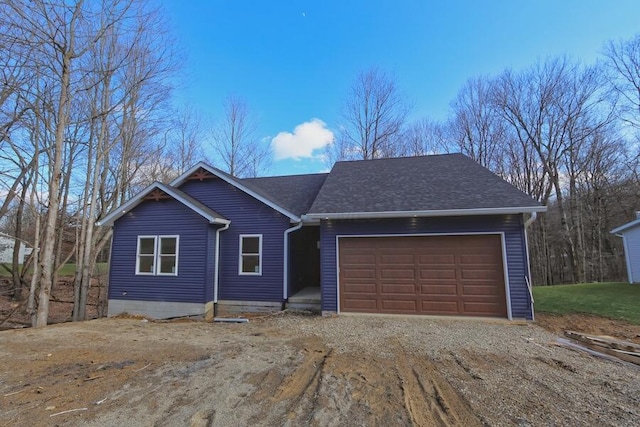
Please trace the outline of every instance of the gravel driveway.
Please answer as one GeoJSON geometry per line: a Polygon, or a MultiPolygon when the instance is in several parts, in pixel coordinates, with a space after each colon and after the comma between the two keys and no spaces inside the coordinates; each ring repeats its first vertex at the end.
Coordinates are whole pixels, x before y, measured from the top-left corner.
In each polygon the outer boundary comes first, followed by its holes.
{"type": "Polygon", "coordinates": [[[7,369],[0,372],[0,425],[138,425],[142,426],[271,425],[436,425],[498,425],[588,425],[635,426],[640,424],[640,370],[637,366],[604,360],[556,345],[556,336],[532,324],[463,320],[357,316],[321,317],[285,315],[253,320],[247,324],[213,324],[201,322],[149,322],[138,319],[107,319],[36,329],[0,332],[0,356],[7,369]]]}

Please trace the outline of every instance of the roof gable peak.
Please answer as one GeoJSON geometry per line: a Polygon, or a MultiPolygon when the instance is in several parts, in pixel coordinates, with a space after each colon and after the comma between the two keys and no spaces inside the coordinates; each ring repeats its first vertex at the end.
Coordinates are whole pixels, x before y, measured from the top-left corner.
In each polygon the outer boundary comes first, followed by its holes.
{"type": "Polygon", "coordinates": [[[224,181],[263,203],[282,214],[288,217],[293,221],[300,222],[300,217],[285,208],[247,181],[240,179],[229,174],[204,162],[199,162],[171,182],[171,186],[178,188],[187,181],[191,179],[197,179],[201,181],[205,179],[219,178],[224,181]]]}
{"type": "Polygon", "coordinates": [[[117,220],[132,210],[144,201],[157,201],[169,199],[173,199],[183,204],[206,219],[213,224],[228,224],[229,220],[180,190],[159,182],[154,182],[128,201],[105,216],[105,217],[96,223],[100,226],[111,225],[117,220]]]}

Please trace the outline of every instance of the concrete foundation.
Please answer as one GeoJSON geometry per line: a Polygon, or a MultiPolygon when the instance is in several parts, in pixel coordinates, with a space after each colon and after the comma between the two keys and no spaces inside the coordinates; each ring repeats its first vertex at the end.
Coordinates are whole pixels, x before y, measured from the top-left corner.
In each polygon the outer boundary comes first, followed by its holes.
{"type": "Polygon", "coordinates": [[[167,301],[148,301],[122,300],[110,299],[108,302],[108,316],[110,317],[122,314],[138,315],[156,319],[163,319],[177,317],[204,315],[206,311],[205,304],[199,303],[165,302],[167,301]]]}
{"type": "Polygon", "coordinates": [[[282,310],[282,303],[276,302],[250,301],[241,301],[219,300],[216,306],[216,317],[235,316],[244,313],[270,313],[282,310]]]}

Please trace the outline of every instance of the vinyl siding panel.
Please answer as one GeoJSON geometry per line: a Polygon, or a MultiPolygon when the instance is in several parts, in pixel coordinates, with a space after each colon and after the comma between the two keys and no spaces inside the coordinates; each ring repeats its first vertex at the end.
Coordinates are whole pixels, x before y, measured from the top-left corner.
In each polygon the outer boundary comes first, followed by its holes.
{"type": "Polygon", "coordinates": [[[343,235],[425,234],[438,233],[461,233],[504,232],[505,238],[507,271],[510,288],[510,299],[513,318],[521,318],[532,319],[529,294],[525,280],[527,268],[523,219],[521,215],[506,215],[502,216],[429,218],[416,218],[364,220],[322,221],[320,237],[321,243],[321,258],[322,310],[327,311],[337,311],[337,269],[336,236],[343,235]]]}
{"type": "Polygon", "coordinates": [[[219,300],[256,301],[279,302],[283,301],[283,271],[284,231],[291,226],[289,218],[222,180],[215,178],[202,181],[187,181],[179,188],[231,221],[230,228],[220,233],[220,245],[219,300]],[[240,234],[262,234],[262,272],[260,276],[239,274],[239,238],[240,234]]]}
{"type": "Polygon", "coordinates": [[[205,288],[208,284],[207,275],[207,261],[211,254],[207,240],[211,226],[199,215],[175,200],[162,200],[158,201],[145,201],[115,222],[113,232],[113,245],[110,272],[109,299],[205,303],[205,288]],[[135,275],[136,261],[137,239],[141,235],[179,235],[178,276],[148,275],[135,275]]]}

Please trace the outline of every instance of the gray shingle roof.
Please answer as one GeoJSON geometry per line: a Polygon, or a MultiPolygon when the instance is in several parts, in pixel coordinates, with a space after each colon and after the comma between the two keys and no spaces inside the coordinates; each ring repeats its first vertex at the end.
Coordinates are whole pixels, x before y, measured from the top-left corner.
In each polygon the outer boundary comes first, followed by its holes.
{"type": "Polygon", "coordinates": [[[333,213],[421,211],[431,211],[469,209],[536,207],[540,204],[493,173],[462,154],[447,154],[416,157],[381,159],[365,161],[349,161],[336,163],[323,185],[309,211],[310,214],[333,213]]]}
{"type": "Polygon", "coordinates": [[[240,179],[240,181],[248,187],[255,189],[277,204],[297,215],[307,214],[314,200],[328,175],[325,173],[321,174],[315,174],[284,176],[240,179]]]}

